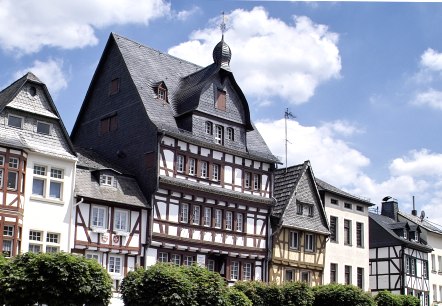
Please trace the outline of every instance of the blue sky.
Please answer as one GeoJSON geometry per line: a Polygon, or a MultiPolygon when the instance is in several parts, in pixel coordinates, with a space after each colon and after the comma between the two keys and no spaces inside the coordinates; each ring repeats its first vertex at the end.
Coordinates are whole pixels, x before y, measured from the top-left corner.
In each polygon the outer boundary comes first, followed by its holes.
{"type": "Polygon", "coordinates": [[[92,0],[64,1],[0,0],[0,89],[5,87],[28,71],[32,71],[47,85],[69,132],[72,128],[91,79],[110,33],[114,32],[146,45],[202,65],[210,65],[213,47],[220,39],[220,12],[225,11],[227,28],[225,39],[232,49],[231,69],[248,100],[254,121],[274,153],[284,159],[284,112],[286,107],[297,117],[289,122],[288,165],[294,165],[310,159],[316,176],[357,195],[370,198],[373,203],[379,203],[383,197],[389,195],[398,198],[401,210],[409,212],[414,194],[418,211],[424,209],[431,220],[442,223],[442,143],[438,134],[442,129],[442,29],[441,25],[442,3],[321,2],[255,1],[180,1],[92,0]]]}

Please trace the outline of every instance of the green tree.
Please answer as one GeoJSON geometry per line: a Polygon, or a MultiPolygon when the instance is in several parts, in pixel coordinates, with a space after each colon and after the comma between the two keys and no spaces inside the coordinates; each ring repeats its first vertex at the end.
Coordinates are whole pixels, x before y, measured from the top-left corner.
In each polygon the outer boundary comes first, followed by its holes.
{"type": "Polygon", "coordinates": [[[355,286],[350,285],[334,284],[330,284],[326,285],[318,286],[312,288],[314,295],[314,306],[327,306],[331,305],[348,306],[375,306],[374,302],[370,295],[366,293],[359,288],[355,286]]]}

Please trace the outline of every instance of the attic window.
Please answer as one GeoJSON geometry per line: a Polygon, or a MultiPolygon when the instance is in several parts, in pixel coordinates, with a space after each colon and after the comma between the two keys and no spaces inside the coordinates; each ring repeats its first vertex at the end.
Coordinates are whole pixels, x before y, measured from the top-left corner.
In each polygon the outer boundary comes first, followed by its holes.
{"type": "Polygon", "coordinates": [[[109,91],[109,95],[113,95],[119,92],[120,79],[118,78],[116,78],[112,80],[110,84],[109,91]]]}
{"type": "Polygon", "coordinates": [[[215,104],[215,108],[221,110],[225,111],[226,109],[226,92],[222,90],[218,90],[215,104]]]}
{"type": "Polygon", "coordinates": [[[167,102],[167,90],[163,84],[160,84],[157,88],[157,98],[167,102]]]}
{"type": "Polygon", "coordinates": [[[114,176],[104,174],[100,176],[100,185],[105,186],[109,186],[114,187],[115,183],[115,179],[114,176]]]}
{"type": "Polygon", "coordinates": [[[49,124],[45,122],[38,121],[37,124],[37,133],[48,135],[50,134],[50,124],[49,124]]]}
{"type": "Polygon", "coordinates": [[[33,98],[37,93],[36,87],[32,86],[29,88],[29,93],[33,98]]]}

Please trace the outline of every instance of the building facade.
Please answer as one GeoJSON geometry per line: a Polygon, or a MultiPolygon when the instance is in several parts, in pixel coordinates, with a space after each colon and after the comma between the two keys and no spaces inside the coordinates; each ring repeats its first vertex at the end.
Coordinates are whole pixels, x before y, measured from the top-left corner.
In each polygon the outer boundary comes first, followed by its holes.
{"type": "Polygon", "coordinates": [[[278,160],[272,154],[251,121],[248,104],[229,67],[231,55],[230,49],[223,39],[213,50],[214,63],[206,67],[200,67],[129,40],[115,34],[111,34],[90,86],[71,136],[74,144],[91,149],[135,176],[142,191],[150,203],[148,241],[144,256],[144,264],[148,266],[158,262],[170,262],[187,265],[197,263],[221,274],[229,281],[256,279],[267,279],[267,259],[269,215],[273,203],[272,196],[273,181],[272,172],[278,160]]]}
{"type": "Polygon", "coordinates": [[[396,200],[390,197],[384,197],[382,204],[382,210],[380,215],[369,212],[370,228],[370,287],[372,292],[376,293],[383,290],[387,290],[396,294],[404,294],[417,296],[421,301],[421,305],[425,306],[429,305],[430,294],[429,271],[429,256],[433,249],[421,235],[422,230],[420,226],[408,221],[399,221],[398,214],[398,204],[396,200]]]}
{"type": "Polygon", "coordinates": [[[313,286],[323,284],[323,276],[327,238],[330,233],[325,213],[310,163],[307,161],[302,164],[290,167],[275,170],[274,197],[276,202],[272,214],[272,254],[270,264],[270,281],[278,283],[290,281],[303,281],[313,286]]]}
{"type": "Polygon", "coordinates": [[[70,212],[72,208],[76,157],[70,140],[46,86],[33,73],[28,73],[0,92],[0,121],[0,183],[1,193],[0,226],[4,229],[0,234],[0,242],[4,256],[13,256],[23,252],[47,252],[70,251],[70,212]]]}
{"type": "Polygon", "coordinates": [[[369,276],[369,229],[368,208],[373,205],[368,201],[350,194],[331,185],[319,179],[316,179],[320,195],[327,214],[330,230],[330,235],[326,247],[326,255],[324,273],[324,283],[330,283],[351,284],[359,287],[365,291],[369,291],[370,287],[369,276]]]}

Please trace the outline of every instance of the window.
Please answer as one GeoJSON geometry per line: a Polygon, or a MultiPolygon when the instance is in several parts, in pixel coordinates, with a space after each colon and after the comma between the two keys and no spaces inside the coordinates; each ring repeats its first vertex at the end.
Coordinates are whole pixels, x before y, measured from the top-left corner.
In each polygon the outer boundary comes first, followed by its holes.
{"type": "Polygon", "coordinates": [[[189,204],[184,203],[182,204],[181,204],[180,221],[180,222],[187,223],[188,223],[189,213],[189,204]]]}
{"type": "Polygon", "coordinates": [[[335,263],[331,263],[330,266],[330,283],[337,283],[337,264],[335,263]]]}
{"type": "Polygon", "coordinates": [[[337,199],[331,198],[330,202],[332,203],[330,204],[338,205],[339,204],[337,199]]]}
{"type": "Polygon", "coordinates": [[[215,181],[219,181],[220,179],[220,165],[216,164],[213,164],[213,168],[212,179],[215,181]]]}
{"type": "Polygon", "coordinates": [[[349,245],[351,245],[351,220],[344,219],[344,244],[349,245]]]}
{"type": "Polygon", "coordinates": [[[56,233],[47,233],[46,238],[46,242],[50,243],[54,243],[58,244],[60,240],[60,234],[56,233]]]}
{"type": "Polygon", "coordinates": [[[243,280],[251,280],[252,278],[252,263],[245,263],[243,269],[243,280]]]}
{"type": "Polygon", "coordinates": [[[442,286],[439,286],[439,296],[442,301],[442,286]]]}
{"type": "Polygon", "coordinates": [[[437,285],[433,284],[432,289],[433,287],[433,301],[437,301],[437,285]]]}
{"type": "Polygon", "coordinates": [[[63,174],[63,170],[55,168],[50,168],[49,174],[46,166],[34,165],[33,175],[34,173],[33,181],[32,194],[43,197],[47,197],[57,199],[62,199],[63,174]],[[49,190],[46,190],[47,186],[49,186],[49,190]],[[46,183],[49,182],[49,184],[46,183]]]}
{"type": "Polygon", "coordinates": [[[100,256],[100,254],[98,253],[93,253],[89,252],[85,254],[86,259],[91,259],[95,260],[100,263],[101,263],[100,256]]]}
{"type": "Polygon", "coordinates": [[[285,270],[285,280],[286,282],[290,281],[294,281],[295,277],[294,278],[295,274],[294,276],[294,270],[290,269],[286,269],[288,270],[285,270]]]}
{"type": "Polygon", "coordinates": [[[442,256],[438,256],[438,272],[442,272],[442,256]]]}
{"type": "Polygon", "coordinates": [[[200,225],[200,219],[201,211],[201,207],[197,205],[194,205],[193,208],[192,223],[196,225],[200,225]]]}
{"type": "Polygon", "coordinates": [[[202,161],[201,164],[201,177],[203,178],[207,178],[208,176],[208,163],[206,161],[202,161]]]}
{"type": "Polygon", "coordinates": [[[221,228],[222,226],[222,210],[218,209],[215,209],[215,228],[221,228]]]}
{"type": "Polygon", "coordinates": [[[289,245],[291,249],[298,249],[298,245],[299,237],[298,232],[294,231],[290,231],[290,238],[289,245]]]}
{"type": "Polygon", "coordinates": [[[128,230],[128,211],[116,209],[114,213],[114,230],[127,232],[128,230]]]}
{"type": "Polygon", "coordinates": [[[410,260],[409,256],[406,256],[405,259],[405,269],[407,274],[410,274],[411,270],[410,272],[410,260]]]}
{"type": "Polygon", "coordinates": [[[408,233],[407,229],[404,229],[403,231],[403,235],[404,239],[408,239],[408,234],[406,233],[408,233]]]}
{"type": "Polygon", "coordinates": [[[209,259],[207,263],[207,268],[209,271],[214,272],[215,270],[215,260],[213,260],[209,259]]]}
{"type": "Polygon", "coordinates": [[[119,78],[114,78],[110,83],[109,91],[109,95],[113,95],[119,92],[120,80],[119,78]]]}
{"type": "Polygon", "coordinates": [[[0,187],[2,190],[3,186],[3,169],[0,169],[0,187]]]}
{"type": "Polygon", "coordinates": [[[186,266],[190,266],[195,262],[194,257],[195,256],[184,256],[184,260],[183,264],[186,266]]]}
{"type": "Polygon", "coordinates": [[[310,251],[310,252],[314,251],[314,234],[305,234],[305,251],[310,251]]]}
{"type": "Polygon", "coordinates": [[[236,222],[237,220],[236,227],[236,231],[241,232],[243,231],[243,214],[241,213],[237,213],[236,215],[237,219],[236,222]]]}
{"type": "Polygon", "coordinates": [[[232,230],[233,216],[232,218],[233,213],[230,211],[226,211],[226,212],[225,229],[228,230],[232,230]]]}
{"type": "Polygon", "coordinates": [[[313,205],[309,205],[307,206],[308,210],[308,216],[312,217],[314,214],[314,207],[313,205]]]}
{"type": "Polygon", "coordinates": [[[167,101],[167,90],[164,86],[163,88],[163,84],[160,84],[157,88],[157,98],[163,100],[163,101],[167,101]]]}
{"type": "Polygon", "coordinates": [[[3,242],[2,251],[3,256],[7,257],[11,257],[12,255],[12,240],[5,240],[4,238],[3,242]]]}
{"type": "Polygon", "coordinates": [[[255,190],[259,190],[260,188],[260,176],[258,174],[254,174],[253,177],[253,189],[255,190]]]}
{"type": "Polygon", "coordinates": [[[168,262],[168,253],[164,252],[159,252],[158,255],[158,262],[168,262]]]}
{"type": "Polygon", "coordinates": [[[356,210],[362,212],[364,212],[364,207],[362,206],[358,206],[360,205],[356,206],[356,210]]]}
{"type": "Polygon", "coordinates": [[[50,124],[49,124],[45,122],[38,121],[37,124],[37,133],[48,135],[50,134],[50,124]]]}
{"type": "Polygon", "coordinates": [[[36,87],[32,86],[30,86],[29,89],[29,94],[33,97],[37,94],[37,90],[36,87]]]}
{"type": "Polygon", "coordinates": [[[411,273],[412,275],[416,275],[416,261],[418,261],[414,258],[409,257],[410,261],[410,267],[411,273]]]}
{"type": "Polygon", "coordinates": [[[234,141],[234,129],[229,127],[228,129],[227,127],[227,139],[231,141],[234,141]]]}
{"type": "Polygon", "coordinates": [[[223,127],[219,125],[216,125],[215,128],[215,143],[222,145],[223,143],[223,127]]]}
{"type": "Polygon", "coordinates": [[[302,215],[303,213],[303,205],[301,203],[297,203],[297,214],[298,214],[302,215]]]}
{"type": "Polygon", "coordinates": [[[344,208],[348,209],[352,209],[352,204],[348,203],[344,203],[344,208]]]}
{"type": "Polygon", "coordinates": [[[218,90],[217,92],[217,96],[215,106],[215,108],[221,110],[225,111],[226,109],[226,92],[222,90],[218,90]]]}
{"type": "Polygon", "coordinates": [[[23,118],[18,116],[12,115],[10,114],[8,117],[8,126],[19,128],[21,129],[22,127],[23,118]]]}
{"type": "Polygon", "coordinates": [[[18,171],[19,159],[14,157],[10,157],[9,160],[9,164],[8,179],[7,189],[10,190],[17,190],[17,186],[18,182],[17,183],[18,177],[18,172],[10,169],[17,169],[18,171]]]}
{"type": "Polygon", "coordinates": [[[12,237],[14,234],[14,226],[5,225],[4,228],[3,234],[4,236],[8,236],[12,237]]]}
{"type": "Polygon", "coordinates": [[[40,241],[41,243],[42,239],[42,232],[38,231],[30,230],[29,235],[29,240],[34,241],[40,241]]]}
{"type": "Polygon", "coordinates": [[[330,216],[330,241],[333,242],[338,242],[337,227],[338,229],[338,218],[334,216],[330,216]]]}
{"type": "Polygon", "coordinates": [[[206,121],[205,126],[205,130],[206,134],[211,135],[213,135],[213,126],[212,122],[208,121],[206,121]]]}
{"type": "Polygon", "coordinates": [[[109,116],[100,120],[100,135],[103,135],[110,132],[117,130],[118,126],[117,115],[115,114],[116,115],[109,116]]]}
{"type": "Polygon", "coordinates": [[[105,224],[106,218],[106,209],[103,207],[93,206],[92,209],[92,219],[91,226],[97,228],[105,228],[106,226],[106,222],[105,224]]]}
{"type": "Polygon", "coordinates": [[[239,276],[239,262],[235,261],[234,260],[231,264],[231,268],[230,275],[231,280],[238,280],[239,276]]]}
{"type": "Polygon", "coordinates": [[[211,208],[207,207],[205,207],[204,210],[203,225],[206,226],[210,227],[211,225],[211,208]]]}
{"type": "Polygon", "coordinates": [[[184,172],[185,170],[185,159],[183,155],[177,155],[177,172],[184,172]]]}
{"type": "Polygon", "coordinates": [[[181,265],[181,256],[177,254],[172,254],[171,257],[171,262],[176,265],[178,266],[181,265]]]}
{"type": "Polygon", "coordinates": [[[195,175],[196,173],[196,160],[193,158],[189,158],[189,175],[195,175]]]}
{"type": "Polygon", "coordinates": [[[251,173],[249,172],[245,172],[244,181],[244,188],[246,189],[250,189],[251,185],[251,173]]]}
{"type": "Polygon", "coordinates": [[[431,270],[432,272],[436,272],[436,267],[435,258],[435,254],[431,254],[431,270]]]}
{"type": "Polygon", "coordinates": [[[46,253],[55,253],[59,252],[59,247],[55,246],[47,245],[46,248],[46,253]]]}
{"type": "Polygon", "coordinates": [[[33,244],[29,244],[28,252],[33,253],[41,253],[41,245],[33,244]]]}
{"type": "Polygon", "coordinates": [[[310,282],[310,271],[302,271],[301,274],[301,282],[304,282],[309,284],[310,282]]]}
{"type": "Polygon", "coordinates": [[[363,247],[363,223],[357,222],[356,223],[356,242],[358,247],[363,247]]]}
{"type": "Polygon", "coordinates": [[[114,176],[103,174],[100,177],[100,185],[107,186],[115,186],[114,183],[114,176]]]}
{"type": "Polygon", "coordinates": [[[120,257],[109,255],[109,259],[108,270],[110,273],[120,274],[122,269],[122,262],[121,257],[120,257]]]}
{"type": "Polygon", "coordinates": [[[362,289],[363,287],[364,270],[363,268],[359,267],[357,269],[357,286],[362,289]]]}
{"type": "Polygon", "coordinates": [[[351,283],[351,266],[345,265],[345,283],[346,285],[350,285],[351,283]]]}

